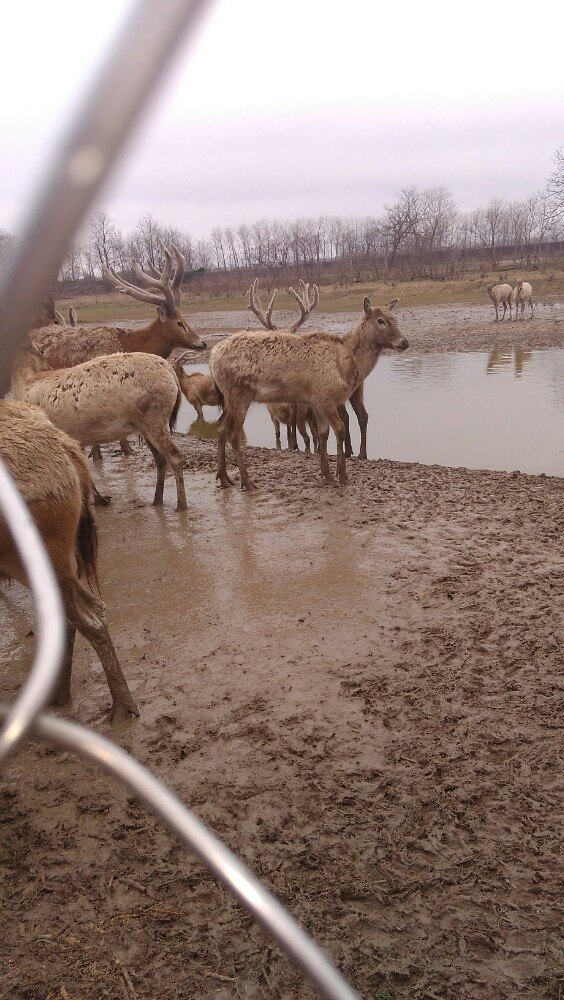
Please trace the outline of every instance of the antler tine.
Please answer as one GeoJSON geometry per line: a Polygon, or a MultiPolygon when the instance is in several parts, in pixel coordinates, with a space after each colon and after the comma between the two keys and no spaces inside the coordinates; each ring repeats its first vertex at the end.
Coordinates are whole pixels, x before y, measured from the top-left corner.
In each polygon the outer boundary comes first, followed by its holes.
{"type": "Polygon", "coordinates": [[[158,295],[152,292],[146,291],[118,276],[112,268],[104,267],[103,270],[104,277],[114,286],[116,290],[138,300],[160,306],[168,307],[168,302],[165,302],[163,295],[158,295]]]}
{"type": "Polygon", "coordinates": [[[258,277],[252,283],[248,292],[249,298],[248,307],[257,317],[262,325],[269,330],[275,331],[277,328],[272,321],[272,313],[275,299],[278,290],[274,289],[266,314],[263,312],[258,291],[258,277]]]}
{"type": "Polygon", "coordinates": [[[186,259],[177,246],[173,243],[171,243],[171,247],[176,259],[176,265],[172,281],[172,286],[174,301],[178,309],[180,307],[181,299],[181,285],[186,269],[186,259]]]}
{"type": "Polygon", "coordinates": [[[170,283],[172,272],[172,256],[170,251],[163,242],[162,240],[159,240],[159,246],[165,258],[165,264],[160,276],[163,283],[170,287],[170,283]]]}
{"type": "Polygon", "coordinates": [[[300,277],[299,281],[302,291],[302,296],[292,287],[288,287],[288,292],[294,297],[298,304],[300,309],[300,317],[291,328],[291,332],[295,333],[305,321],[313,310],[317,306],[319,299],[318,287],[314,284],[312,288],[312,296],[311,301],[309,295],[309,283],[305,283],[300,277]]]}

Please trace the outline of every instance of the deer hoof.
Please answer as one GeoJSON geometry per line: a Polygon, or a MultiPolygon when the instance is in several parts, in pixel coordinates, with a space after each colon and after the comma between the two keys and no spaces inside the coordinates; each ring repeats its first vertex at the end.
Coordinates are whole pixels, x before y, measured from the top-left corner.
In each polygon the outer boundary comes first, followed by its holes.
{"type": "Polygon", "coordinates": [[[140,712],[132,698],[125,701],[114,702],[108,714],[108,721],[120,722],[125,721],[131,716],[138,718],[140,717],[140,712]]]}
{"type": "Polygon", "coordinates": [[[94,506],[108,506],[111,502],[113,498],[109,495],[103,495],[98,493],[94,495],[94,506]]]}

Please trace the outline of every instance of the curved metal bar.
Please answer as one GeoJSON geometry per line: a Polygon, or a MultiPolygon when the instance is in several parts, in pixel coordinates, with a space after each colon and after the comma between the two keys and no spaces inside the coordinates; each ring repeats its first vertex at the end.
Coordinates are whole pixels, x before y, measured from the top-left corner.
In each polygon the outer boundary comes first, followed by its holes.
{"type": "Polygon", "coordinates": [[[107,177],[150,95],[180,47],[193,32],[200,16],[211,0],[141,0],[136,3],[119,39],[101,69],[90,93],[82,104],[47,178],[21,238],[6,264],[0,289],[0,338],[4,364],[0,370],[0,396],[9,389],[9,363],[22,336],[33,324],[46,289],[53,286],[72,238],[107,177]]]}
{"type": "Polygon", "coordinates": [[[51,565],[40,536],[28,510],[4,464],[0,458],[0,509],[11,533],[23,564],[34,600],[37,620],[37,644],[35,658],[30,672],[16,700],[7,713],[5,724],[0,732],[0,762],[10,754],[23,739],[34,719],[46,704],[58,676],[64,650],[66,630],[64,613],[58,586],[51,565]]]}
{"type": "MultiPolygon", "coordinates": [[[[42,715],[35,719],[32,729],[34,738],[73,750],[111,775],[128,788],[172,831],[237,898],[245,907],[267,930],[322,995],[330,1000],[360,1000],[358,993],[353,990],[321,950],[290,914],[231,851],[156,777],[127,753],[101,736],[85,728],[49,715],[42,715]]],[[[0,706],[0,718],[11,710],[0,706]]]]}

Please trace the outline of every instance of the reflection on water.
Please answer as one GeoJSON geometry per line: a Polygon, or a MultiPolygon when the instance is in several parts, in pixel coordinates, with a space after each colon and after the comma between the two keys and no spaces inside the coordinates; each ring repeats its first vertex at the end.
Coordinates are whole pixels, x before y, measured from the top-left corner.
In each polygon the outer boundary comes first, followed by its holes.
{"type": "MultiPolygon", "coordinates": [[[[490,352],[384,356],[365,383],[365,400],[370,416],[368,431],[368,456],[443,465],[564,475],[564,350],[534,351],[522,348],[513,350],[495,348],[490,352]]],[[[274,432],[266,408],[257,404],[250,407],[245,424],[248,444],[275,447],[274,432]]],[[[208,437],[215,435],[215,425],[193,420],[194,410],[184,400],[179,415],[179,430],[208,437]]],[[[356,453],[360,444],[355,416],[351,420],[351,432],[356,453]]],[[[217,409],[205,407],[204,412],[212,421],[217,419],[217,409]]],[[[201,365],[186,370],[208,370],[201,365]]]]}
{"type": "Polygon", "coordinates": [[[489,355],[486,369],[488,374],[494,374],[503,367],[509,365],[513,364],[515,377],[519,377],[522,373],[526,365],[530,363],[533,357],[533,351],[522,348],[515,348],[514,350],[499,348],[493,348],[489,355]]]}

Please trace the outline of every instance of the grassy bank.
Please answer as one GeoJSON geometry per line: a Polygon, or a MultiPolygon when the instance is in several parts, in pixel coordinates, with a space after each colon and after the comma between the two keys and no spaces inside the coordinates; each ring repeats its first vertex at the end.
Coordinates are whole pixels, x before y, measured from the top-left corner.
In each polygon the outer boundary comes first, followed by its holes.
{"type": "MultiPolygon", "coordinates": [[[[499,272],[486,274],[483,278],[475,271],[462,278],[446,281],[409,281],[356,283],[345,288],[334,285],[320,286],[320,309],[326,312],[357,311],[364,296],[368,295],[376,303],[383,303],[397,296],[403,306],[414,306],[452,304],[484,304],[488,303],[486,285],[498,282],[499,272]]],[[[70,303],[78,306],[80,322],[114,322],[126,319],[142,319],[154,316],[153,306],[122,297],[118,293],[89,295],[71,300],[60,298],[57,305],[64,312],[70,303]]],[[[553,265],[551,270],[512,272],[502,278],[513,284],[518,276],[532,282],[535,301],[548,303],[564,299],[564,269],[555,270],[553,265]]],[[[246,309],[247,297],[243,291],[214,296],[193,294],[184,291],[182,308],[187,312],[215,312],[246,309]]],[[[295,308],[295,301],[281,289],[276,304],[282,308],[295,308]]]]}

